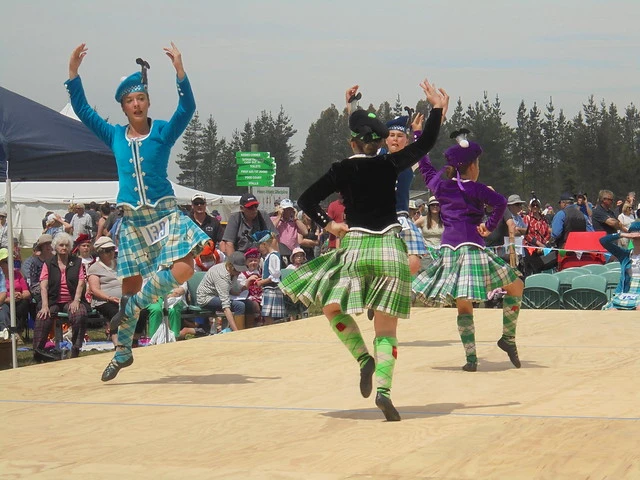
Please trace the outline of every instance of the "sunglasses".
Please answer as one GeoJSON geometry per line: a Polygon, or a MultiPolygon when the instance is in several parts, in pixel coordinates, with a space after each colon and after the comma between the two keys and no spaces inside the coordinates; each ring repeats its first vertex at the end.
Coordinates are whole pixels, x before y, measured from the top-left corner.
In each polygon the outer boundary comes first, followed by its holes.
{"type": "Polygon", "coordinates": [[[100,250],[105,253],[110,253],[115,252],[115,247],[111,247],[102,249],[100,250]]]}
{"type": "Polygon", "coordinates": [[[242,207],[245,209],[250,210],[257,209],[258,207],[258,205],[252,205],[254,206],[246,207],[242,207]]]}
{"type": "Polygon", "coordinates": [[[205,205],[205,202],[203,201],[194,201],[193,204],[195,206],[200,206],[205,205]]]}

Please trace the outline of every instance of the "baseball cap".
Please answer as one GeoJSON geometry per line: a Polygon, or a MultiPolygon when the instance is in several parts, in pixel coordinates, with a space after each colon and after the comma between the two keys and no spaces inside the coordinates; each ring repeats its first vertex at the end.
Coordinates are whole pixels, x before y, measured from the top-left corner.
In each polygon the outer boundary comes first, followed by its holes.
{"type": "Polygon", "coordinates": [[[0,261],[4,260],[8,258],[8,249],[6,248],[0,248],[0,261]]]}
{"type": "Polygon", "coordinates": [[[247,269],[245,258],[244,254],[239,251],[235,251],[229,256],[227,261],[231,263],[236,271],[241,272],[246,271],[247,269]]]}
{"type": "Polygon", "coordinates": [[[203,200],[206,204],[206,199],[204,195],[201,193],[197,193],[192,196],[191,201],[192,203],[196,201],[197,200],[203,200]]]}
{"type": "Polygon", "coordinates": [[[417,208],[419,208],[425,204],[425,201],[421,199],[417,199],[415,202],[417,208]]]}
{"type": "Polygon", "coordinates": [[[571,195],[571,194],[564,192],[566,193],[562,193],[560,197],[560,201],[574,201],[574,199],[571,195]]]}
{"type": "Polygon", "coordinates": [[[49,234],[41,234],[36,243],[36,247],[38,247],[46,243],[51,243],[53,239],[53,237],[49,234]]]}
{"type": "Polygon", "coordinates": [[[247,193],[243,195],[242,195],[239,202],[241,206],[246,207],[250,207],[255,205],[259,205],[259,201],[258,200],[253,194],[247,193]]]}

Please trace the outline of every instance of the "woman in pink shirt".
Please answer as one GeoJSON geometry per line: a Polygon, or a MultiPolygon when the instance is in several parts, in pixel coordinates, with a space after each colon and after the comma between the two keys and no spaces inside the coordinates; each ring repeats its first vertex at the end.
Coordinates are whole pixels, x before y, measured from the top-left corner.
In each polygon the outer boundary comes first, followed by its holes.
{"type": "MultiPolygon", "coordinates": [[[[16,314],[16,321],[19,332],[23,331],[26,326],[28,313],[31,299],[31,295],[26,281],[22,275],[19,269],[14,269],[14,291],[16,314]]],[[[4,303],[1,307],[3,313],[9,318],[10,290],[8,263],[8,251],[5,247],[0,250],[0,267],[4,275],[7,295],[5,299],[4,303]]]]}
{"type": "Polygon", "coordinates": [[[62,311],[68,314],[72,330],[72,346],[71,357],[77,357],[83,342],[85,333],[88,307],[84,295],[86,276],[85,270],[82,265],[82,260],[71,253],[73,242],[71,236],[66,233],[59,233],[53,240],[52,244],[55,254],[52,259],[46,262],[43,266],[40,277],[41,293],[42,297],[37,316],[34,332],[34,360],[39,361],[50,359],[44,350],[48,334],[51,329],[53,322],[52,318],[62,311]]]}

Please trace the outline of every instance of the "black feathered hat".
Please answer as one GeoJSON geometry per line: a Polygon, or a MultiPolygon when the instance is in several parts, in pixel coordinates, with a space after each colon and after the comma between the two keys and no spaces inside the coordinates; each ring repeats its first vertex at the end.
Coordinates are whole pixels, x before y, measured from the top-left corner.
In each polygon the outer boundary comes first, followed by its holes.
{"type": "Polygon", "coordinates": [[[349,126],[352,138],[360,139],[366,143],[369,143],[376,140],[387,138],[389,134],[389,129],[378,119],[374,113],[370,113],[362,109],[356,111],[349,116],[349,126]]]}

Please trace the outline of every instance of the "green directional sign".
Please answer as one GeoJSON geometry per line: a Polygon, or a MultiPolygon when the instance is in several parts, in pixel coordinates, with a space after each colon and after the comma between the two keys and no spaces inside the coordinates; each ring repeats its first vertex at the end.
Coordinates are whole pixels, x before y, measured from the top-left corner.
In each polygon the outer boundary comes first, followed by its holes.
{"type": "Polygon", "coordinates": [[[238,165],[238,169],[251,170],[269,170],[273,172],[277,171],[276,170],[276,166],[271,164],[263,163],[254,163],[250,164],[242,164],[238,165]]]}
{"type": "Polygon", "coordinates": [[[269,158],[270,156],[270,152],[236,152],[236,158],[269,158]]]}
{"type": "Polygon", "coordinates": [[[260,181],[256,180],[249,180],[245,181],[237,181],[237,186],[241,186],[254,187],[252,186],[261,187],[270,187],[274,186],[274,182],[273,181],[265,180],[260,181]]]}
{"type": "Polygon", "coordinates": [[[267,158],[250,158],[236,157],[236,165],[270,165],[275,166],[275,159],[271,157],[267,158]]]}
{"type": "Polygon", "coordinates": [[[274,171],[272,170],[244,170],[240,168],[237,173],[238,176],[251,176],[255,175],[268,176],[274,176],[274,171]]]}
{"type": "Polygon", "coordinates": [[[236,177],[236,180],[260,180],[264,179],[273,180],[275,177],[275,175],[270,173],[262,174],[242,174],[238,173],[236,177]]]}

